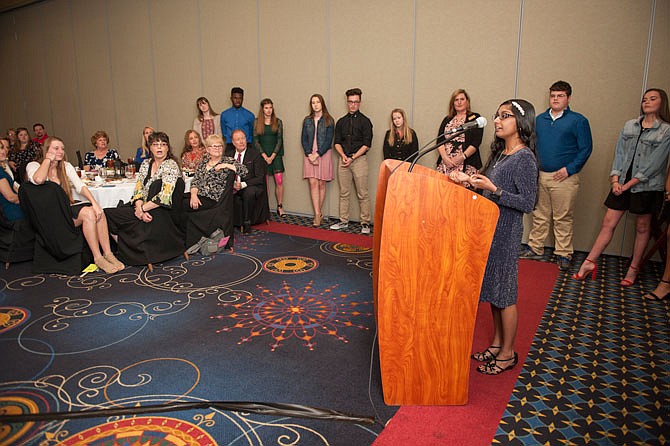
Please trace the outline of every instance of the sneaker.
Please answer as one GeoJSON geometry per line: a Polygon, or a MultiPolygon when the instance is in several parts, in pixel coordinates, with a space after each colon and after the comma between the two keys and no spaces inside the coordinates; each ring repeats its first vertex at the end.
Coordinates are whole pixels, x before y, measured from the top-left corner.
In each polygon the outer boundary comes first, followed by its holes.
{"type": "Polygon", "coordinates": [[[348,227],[348,223],[343,222],[339,222],[330,226],[330,229],[335,230],[340,230],[347,229],[348,227]]]}
{"type": "Polygon", "coordinates": [[[571,259],[568,257],[560,256],[556,256],[556,262],[560,271],[566,271],[570,269],[571,263],[571,259]]]}
{"type": "Polygon", "coordinates": [[[523,259],[536,260],[540,260],[543,258],[543,254],[538,254],[528,247],[524,247],[519,254],[519,258],[523,259]]]}
{"type": "Polygon", "coordinates": [[[361,234],[370,234],[370,227],[369,225],[364,223],[364,224],[361,225],[361,234]]]}

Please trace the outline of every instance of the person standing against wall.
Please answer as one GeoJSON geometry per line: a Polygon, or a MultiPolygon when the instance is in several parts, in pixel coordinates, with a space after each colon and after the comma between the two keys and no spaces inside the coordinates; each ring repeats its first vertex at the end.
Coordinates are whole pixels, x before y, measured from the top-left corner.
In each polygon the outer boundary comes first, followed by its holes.
{"type": "Polygon", "coordinates": [[[371,209],[368,188],[368,162],[366,154],[371,146],[373,134],[372,130],[373,126],[369,118],[359,111],[362,93],[360,89],[355,88],[346,91],[348,113],[337,121],[334,135],[335,148],[341,158],[338,168],[338,175],[340,191],[339,204],[340,221],[330,226],[330,229],[339,230],[348,228],[350,207],[351,185],[353,181],[359,202],[360,210],[361,234],[370,234],[371,209]]]}
{"type": "Polygon", "coordinates": [[[571,110],[569,106],[572,90],[570,84],[564,81],[557,81],[549,88],[550,107],[536,118],[537,151],[540,165],[538,196],[537,203],[532,214],[532,227],[529,235],[528,246],[521,251],[520,258],[531,259],[541,259],[544,251],[544,244],[549,232],[550,225],[553,221],[555,245],[554,252],[560,271],[569,270],[573,251],[573,211],[580,184],[579,173],[592,153],[592,137],[588,120],[582,115],[571,110]]]}
{"type": "Polygon", "coordinates": [[[226,150],[232,151],[235,147],[232,142],[232,134],[235,129],[240,129],[244,132],[246,139],[250,145],[253,141],[253,126],[255,118],[254,114],[242,106],[244,98],[244,90],[240,87],[235,87],[231,89],[231,97],[232,107],[222,112],[220,116],[221,130],[227,144],[226,150]]]}

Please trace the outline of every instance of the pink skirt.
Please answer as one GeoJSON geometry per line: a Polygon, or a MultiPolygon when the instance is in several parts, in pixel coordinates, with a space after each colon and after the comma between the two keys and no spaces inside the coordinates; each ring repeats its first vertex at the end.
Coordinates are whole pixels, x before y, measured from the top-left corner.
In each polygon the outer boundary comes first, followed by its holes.
{"type": "Polygon", "coordinates": [[[325,181],[329,181],[333,180],[333,174],[332,149],[330,149],[322,156],[321,156],[317,165],[313,165],[306,156],[304,157],[303,178],[314,178],[325,181]]]}

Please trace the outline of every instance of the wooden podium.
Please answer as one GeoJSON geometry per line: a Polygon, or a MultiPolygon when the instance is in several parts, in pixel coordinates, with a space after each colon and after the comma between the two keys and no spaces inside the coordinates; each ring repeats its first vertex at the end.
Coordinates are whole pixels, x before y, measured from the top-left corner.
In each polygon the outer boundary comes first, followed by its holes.
{"type": "Polygon", "coordinates": [[[467,403],[471,348],[479,296],[487,259],[499,212],[496,204],[469,190],[453,183],[445,175],[417,164],[409,173],[409,163],[386,159],[380,168],[375,213],[373,263],[373,282],[384,401],[390,405],[461,405],[467,403]]]}

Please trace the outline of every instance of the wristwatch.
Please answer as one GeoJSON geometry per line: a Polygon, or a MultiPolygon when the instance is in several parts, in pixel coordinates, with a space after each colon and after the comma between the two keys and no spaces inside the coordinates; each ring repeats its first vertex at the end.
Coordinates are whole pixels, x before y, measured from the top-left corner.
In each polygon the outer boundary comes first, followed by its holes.
{"type": "Polygon", "coordinates": [[[499,187],[496,187],[496,189],[493,193],[499,198],[501,197],[502,193],[503,190],[499,187]]]}

